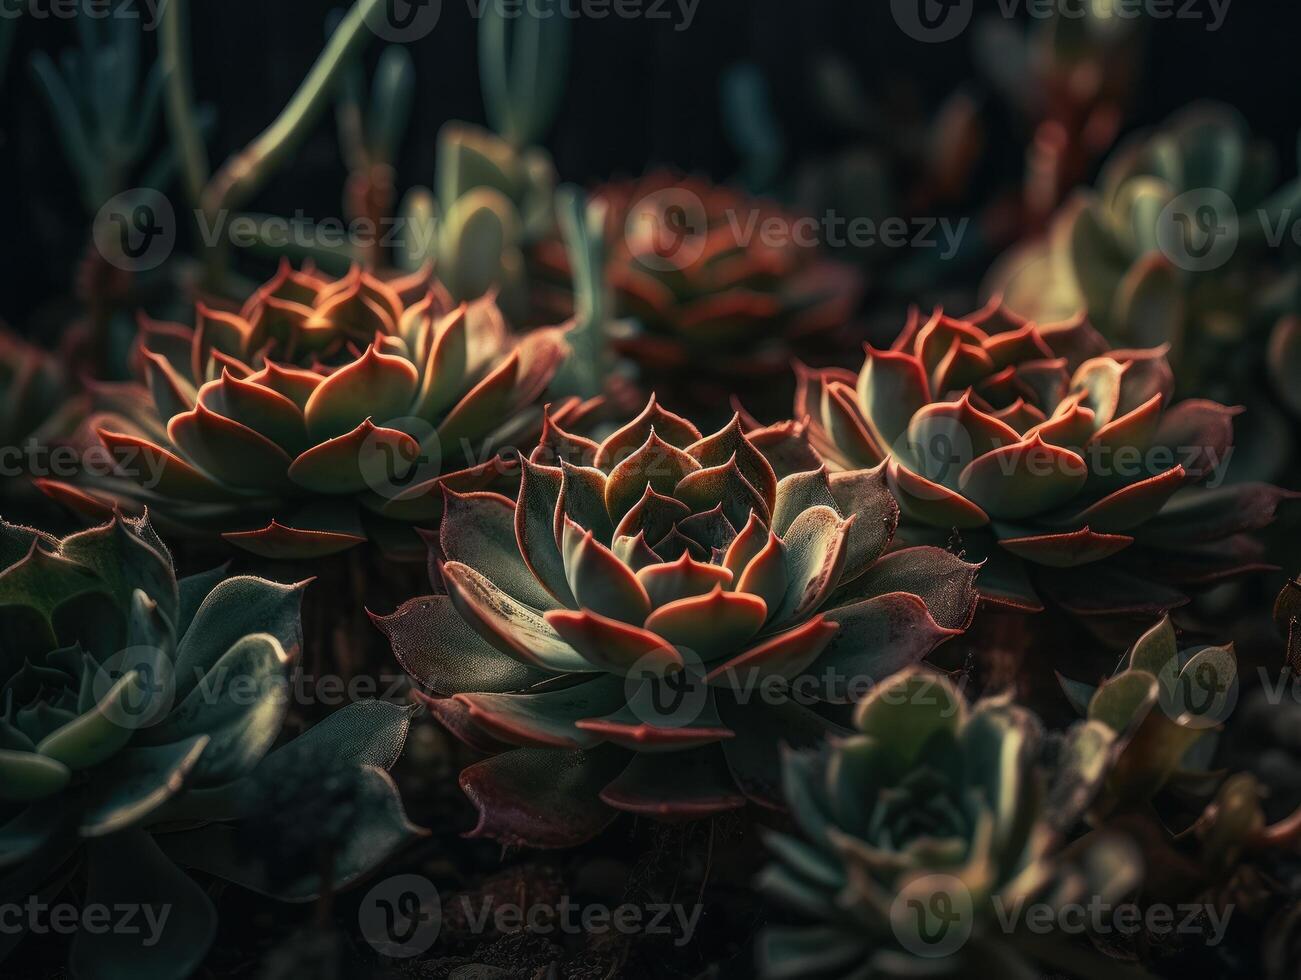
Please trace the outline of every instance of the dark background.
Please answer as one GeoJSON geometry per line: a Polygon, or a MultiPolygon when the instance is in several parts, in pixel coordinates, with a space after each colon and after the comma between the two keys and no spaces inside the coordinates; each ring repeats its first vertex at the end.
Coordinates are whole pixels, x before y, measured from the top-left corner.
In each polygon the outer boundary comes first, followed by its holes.
{"type": "MultiPolygon", "coordinates": [[[[830,49],[852,61],[869,87],[883,95],[910,86],[935,105],[958,84],[982,91],[972,63],[970,31],[944,44],[923,44],[906,37],[894,23],[887,0],[701,0],[690,29],[675,31],[675,21],[605,19],[576,21],[566,99],[547,144],[564,179],[586,184],[662,162],[724,178],[736,173],[738,160],[724,133],[719,96],[720,75],[741,60],[761,65],[794,162],[833,150],[846,139],[811,109],[811,67],[817,55],[830,49]]],[[[27,65],[33,49],[54,53],[77,42],[72,22],[26,18],[21,24],[0,97],[0,182],[5,194],[0,317],[21,328],[37,308],[68,293],[76,261],[87,239],[87,222],[46,106],[27,65]]],[[[1296,55],[1301,9],[1290,3],[1232,0],[1222,28],[1213,34],[1200,21],[1175,19],[1150,25],[1145,75],[1131,128],[1153,123],[1188,102],[1213,97],[1238,107],[1258,135],[1277,145],[1285,176],[1295,173],[1301,67],[1296,55]]],[[[214,165],[257,135],[279,113],[322,47],[326,15],[340,0],[195,0],[193,7],[194,80],[198,99],[216,105],[220,117],[208,147],[214,165]]],[[[445,0],[439,27],[411,46],[418,77],[412,123],[399,165],[399,188],[433,183],[436,132],[449,118],[482,122],[474,23],[465,0],[445,0]]],[[[289,214],[300,208],[313,217],[338,215],[344,175],[332,116],[325,117],[290,169],[282,171],[252,204],[255,210],[289,214]]],[[[992,124],[995,168],[1017,168],[1022,150],[992,124]]],[[[997,12],[1011,0],[976,0],[977,11],[997,12]]],[[[366,59],[372,64],[381,45],[371,44],[366,59]]]]}

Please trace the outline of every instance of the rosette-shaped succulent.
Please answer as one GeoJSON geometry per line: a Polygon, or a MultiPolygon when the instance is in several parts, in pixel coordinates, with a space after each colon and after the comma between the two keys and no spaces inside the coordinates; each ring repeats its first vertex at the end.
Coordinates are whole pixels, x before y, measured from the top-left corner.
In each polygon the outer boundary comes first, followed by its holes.
{"type": "MultiPolygon", "coordinates": [[[[235,314],[199,306],[195,328],[145,321],[138,351],[143,382],[101,391],[101,408],[88,425],[117,460],[117,472],[107,478],[43,485],[52,496],[101,517],[115,505],[137,510],[146,504],[157,521],[187,533],[217,533],[233,544],[267,557],[313,557],[339,552],[376,536],[391,551],[411,546],[410,525],[437,520],[443,484],[462,489],[490,486],[511,471],[496,452],[537,434],[543,414],[538,402],[567,351],[563,327],[540,330],[518,339],[509,332],[491,297],[454,308],[441,288],[419,275],[387,283],[357,268],[337,282],[285,266],[235,314]]],[[[571,402],[554,410],[561,419],[576,405],[571,402]]]]}
{"type": "Polygon", "coordinates": [[[1103,723],[1113,734],[1118,751],[1103,794],[1095,806],[1100,813],[1147,801],[1174,782],[1187,790],[1215,785],[1219,778],[1210,772],[1218,731],[1236,705],[1239,688],[1237,661],[1232,645],[1179,649],[1176,632],[1167,615],[1134,643],[1116,674],[1098,687],[1060,677],[1062,687],[1074,706],[1092,722],[1103,723]]]}
{"type": "Polygon", "coordinates": [[[967,319],[913,314],[890,351],[869,350],[861,373],[802,371],[795,417],[810,417],[813,441],[828,459],[849,470],[885,463],[892,491],[900,503],[904,538],[960,546],[973,559],[986,561],[980,579],[982,595],[1015,608],[1038,612],[1047,598],[1078,614],[1158,613],[1187,601],[1181,588],[1225,577],[1256,565],[1260,549],[1246,532],[1269,524],[1284,492],[1264,484],[1219,485],[1232,448],[1234,410],[1202,399],[1171,404],[1173,377],[1162,350],[1112,350],[1083,319],[1042,326],[1022,320],[995,302],[967,319]]]}
{"type": "MultiPolygon", "coordinates": [[[[763,937],[762,956],[765,977],[846,977],[977,976],[995,963],[1011,975],[1035,976],[1018,945],[1018,917],[1030,902],[1112,901],[1133,886],[1137,870],[1131,848],[1101,840],[1064,867],[1060,846],[1076,815],[1072,804],[1097,782],[1098,768],[1061,770],[1051,780],[1036,764],[1041,734],[1037,718],[1001,697],[970,705],[948,679],[914,668],[887,681],[856,708],[856,734],[834,740],[821,752],[790,752],[784,760],[785,791],[802,837],[774,834],[768,840],[777,859],[760,878],[761,889],[805,920],[803,925],[772,927],[763,937]],[[1084,793],[1059,794],[1048,790],[1068,783],[1084,793]]],[[[1072,946],[1057,964],[1097,955],[1072,946]]],[[[1050,952],[1041,936],[1034,957],[1050,952]]]]}
{"type": "Polygon", "coordinates": [[[494,291],[501,307],[516,325],[529,321],[531,288],[528,261],[534,244],[555,233],[554,194],[557,181],[554,166],[545,150],[530,147],[522,149],[484,129],[461,123],[448,123],[439,134],[437,196],[422,187],[410,192],[402,206],[409,223],[419,231],[420,249],[408,251],[407,264],[415,268],[432,259],[440,279],[457,302],[469,302],[494,291]]]}
{"type": "Polygon", "coordinates": [[[707,815],[747,804],[778,805],[778,743],[806,744],[837,728],[817,706],[850,701],[863,686],[921,658],[966,625],[974,609],[973,566],[936,547],[911,548],[884,555],[898,519],[882,470],[830,475],[792,423],[746,435],[738,419],[708,437],[652,400],[641,414],[598,445],[550,425],[524,466],[517,502],[492,494],[448,494],[435,563],[443,593],[413,600],[380,623],[403,666],[434,696],[427,701],[448,727],[471,743],[500,753],[462,773],[461,785],[481,812],[477,834],[540,846],[566,846],[593,836],[621,811],[662,817],[707,815]]]}
{"type": "MultiPolygon", "coordinates": [[[[1262,804],[1267,791],[1251,772],[1226,773],[1220,744],[1222,729],[1239,704],[1239,668],[1234,646],[1206,645],[1182,648],[1168,615],[1137,639],[1114,675],[1097,687],[1059,676],[1063,691],[1091,728],[1101,727],[1110,733],[1113,756],[1103,788],[1090,807],[1095,821],[1113,820],[1130,813],[1153,821],[1152,799],[1162,796],[1160,834],[1195,860],[1191,876],[1212,884],[1237,870],[1245,851],[1292,847],[1301,832],[1301,809],[1269,826],[1262,804]]],[[[1276,783],[1286,798],[1286,781],[1276,783]]]]}
{"type": "Polygon", "coordinates": [[[1268,144],[1252,140],[1245,123],[1231,108],[1203,104],[1184,111],[1156,132],[1137,136],[1109,158],[1095,191],[1084,192],[1062,209],[1045,238],[1020,248],[1001,260],[990,281],[1016,312],[1043,321],[1070,317],[1084,309],[1093,323],[1118,346],[1169,346],[1182,387],[1204,393],[1241,360],[1248,332],[1267,330],[1282,314],[1295,310],[1295,275],[1283,275],[1285,255],[1270,243],[1271,234],[1284,234],[1301,192],[1299,181],[1279,188],[1276,157],[1268,144]]]}
{"type": "MultiPolygon", "coordinates": [[[[857,272],[820,254],[816,231],[775,205],[699,179],[657,173],[646,178],[603,186],[593,196],[608,205],[608,279],[616,297],[617,315],[635,320],[636,331],[615,340],[618,349],[641,367],[650,386],[683,384],[682,374],[733,384],[785,373],[792,354],[825,353],[855,311],[861,291],[857,272]]],[[[564,245],[555,240],[539,248],[539,264],[570,280],[564,245]]]]}
{"type": "MultiPolygon", "coordinates": [[[[372,701],[349,706],[289,744],[277,746],[290,700],[290,669],[301,645],[299,607],[303,586],[211,573],[177,581],[169,552],[145,519],[116,518],[111,523],[59,540],[36,530],[0,523],[0,881],[0,902],[18,902],[62,888],[84,850],[86,905],[133,903],[167,913],[158,936],[86,930],[71,945],[72,970],[81,977],[188,977],[202,960],[216,932],[216,913],[207,893],[175,865],[180,861],[258,888],[260,864],[222,842],[235,833],[232,823],[253,810],[261,781],[283,779],[309,757],[352,782],[365,811],[354,827],[358,838],[334,856],[333,887],[353,881],[413,834],[386,768],[395,762],[408,730],[408,710],[372,701]]],[[[283,896],[301,899],[320,889],[320,854],[280,869],[283,896]]]]}

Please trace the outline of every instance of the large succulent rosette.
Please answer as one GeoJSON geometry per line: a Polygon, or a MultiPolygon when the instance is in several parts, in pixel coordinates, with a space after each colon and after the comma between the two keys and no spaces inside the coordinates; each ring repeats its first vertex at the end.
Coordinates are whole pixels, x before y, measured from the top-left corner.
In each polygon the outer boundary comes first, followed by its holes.
{"type": "Polygon", "coordinates": [[[652,401],[639,416],[598,444],[551,426],[524,465],[519,498],[450,493],[437,545],[439,594],[413,600],[380,623],[402,664],[434,696],[427,699],[442,721],[468,742],[498,754],[462,772],[461,785],[481,812],[477,833],[512,843],[562,847],[589,839],[622,811],[659,817],[708,815],[754,803],[779,806],[778,743],[809,744],[838,728],[820,706],[850,701],[860,687],[922,657],[966,625],[974,609],[973,566],[936,547],[908,548],[885,556],[898,516],[881,470],[830,475],[792,423],[746,435],[738,419],[709,437],[652,401]]]}
{"type": "MultiPolygon", "coordinates": [[[[682,383],[681,372],[732,383],[783,374],[793,353],[804,355],[828,354],[855,310],[862,290],[856,271],[825,257],[794,214],[785,213],[773,204],[700,179],[657,173],[641,179],[604,185],[593,195],[608,206],[608,279],[616,298],[616,313],[636,323],[628,335],[616,338],[616,347],[641,367],[649,384],[682,383]]],[[[568,282],[569,267],[563,244],[556,240],[538,247],[539,266],[568,282]]]]}
{"type": "MultiPolygon", "coordinates": [[[[1009,976],[1037,976],[1027,960],[1042,957],[1051,950],[1041,935],[1031,958],[1021,946],[1017,917],[1031,902],[1057,907],[1076,902],[1107,902],[1123,895],[1136,881],[1135,853],[1115,840],[1101,841],[1068,864],[1061,859],[1064,836],[1105,769],[1106,742],[1067,755],[1071,762],[1050,776],[1037,765],[1042,734],[1036,716],[1000,697],[971,705],[948,679],[913,668],[890,680],[856,708],[855,732],[819,752],[790,752],[784,761],[786,795],[801,835],[772,834],[768,842],[777,860],[760,877],[761,889],[802,919],[802,924],[771,927],[760,946],[765,977],[965,977],[987,975],[997,968],[1009,976]]],[[[1099,956],[1084,946],[1059,952],[1054,964],[1077,969],[1099,956]]]]}
{"type": "MultiPolygon", "coordinates": [[[[194,327],[145,321],[139,345],[140,383],[100,389],[100,409],[88,425],[119,462],[110,478],[46,484],[47,492],[80,510],[104,517],[114,505],[137,510],[146,505],[156,520],[181,531],[219,534],[230,543],[264,556],[311,558],[342,551],[373,537],[392,551],[413,547],[410,525],[437,521],[443,485],[464,490],[488,486],[512,474],[497,452],[537,433],[543,413],[538,402],[567,351],[563,328],[545,328],[518,339],[511,334],[490,296],[458,307],[423,273],[389,283],[358,269],[334,281],[286,265],[236,314],[199,306],[194,327]]],[[[554,408],[559,419],[577,407],[572,402],[554,408]]]]}
{"type": "Polygon", "coordinates": [[[996,301],[967,319],[913,314],[890,351],[869,349],[861,373],[802,371],[795,415],[810,418],[813,441],[826,458],[849,470],[884,463],[902,514],[901,538],[958,547],[971,559],[985,562],[979,582],[983,596],[1016,609],[1039,612],[1047,598],[1069,612],[1086,615],[1159,613],[1188,601],[1184,590],[1260,566],[1260,545],[1247,533],[1270,523],[1285,492],[1264,484],[1220,485],[1232,449],[1234,409],[1200,399],[1171,404],[1174,379],[1163,350],[1111,350],[1084,319],[1040,326],[1012,314],[996,301]]]}
{"type": "MultiPolygon", "coordinates": [[[[176,865],[193,866],[281,897],[302,900],[321,888],[319,855],[280,869],[282,888],[271,889],[256,855],[231,846],[234,823],[254,811],[262,783],[289,780],[308,761],[345,779],[357,804],[354,839],[342,842],[333,867],[335,888],[357,879],[413,834],[387,770],[396,760],[406,736],[411,712],[395,705],[359,701],[293,741],[277,746],[290,700],[290,671],[302,644],[298,609],[304,585],[283,585],[250,576],[224,578],[221,571],[177,581],[169,553],[146,519],[116,518],[110,523],[60,540],[36,530],[0,523],[0,895],[0,902],[49,901],[70,881],[84,855],[83,902],[111,907],[124,903],[169,909],[166,927],[152,945],[143,936],[84,930],[71,945],[72,970],[78,977],[189,977],[215,938],[216,912],[208,894],[176,865]]],[[[305,813],[314,789],[289,802],[305,813]]],[[[0,944],[1,957],[16,938],[8,929],[0,944]]]]}

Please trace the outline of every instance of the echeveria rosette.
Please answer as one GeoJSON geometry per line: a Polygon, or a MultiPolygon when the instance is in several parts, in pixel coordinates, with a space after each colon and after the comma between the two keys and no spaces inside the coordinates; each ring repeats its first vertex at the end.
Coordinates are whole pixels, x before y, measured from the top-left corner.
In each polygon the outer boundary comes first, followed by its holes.
{"type": "Polygon", "coordinates": [[[1102,792],[1091,806],[1094,822],[1105,821],[1126,813],[1156,813],[1151,801],[1160,797],[1183,805],[1162,807],[1167,833],[1185,849],[1194,851],[1199,874],[1211,883],[1234,873],[1246,852],[1290,849],[1301,834],[1301,810],[1270,826],[1261,804],[1266,791],[1251,772],[1225,772],[1219,746],[1224,725],[1238,705],[1239,667],[1233,645],[1182,647],[1168,615],[1145,632],[1130,649],[1115,674],[1096,687],[1059,676],[1064,693],[1091,726],[1103,726],[1112,734],[1114,757],[1102,792]]]}
{"type": "Polygon", "coordinates": [[[1148,801],[1173,783],[1186,791],[1215,786],[1218,779],[1211,767],[1219,730],[1235,706],[1239,687],[1237,661],[1233,646],[1205,646],[1180,649],[1170,616],[1163,617],[1133,644],[1115,674],[1098,687],[1059,676],[1064,691],[1076,709],[1090,721],[1105,725],[1114,734],[1117,755],[1104,793],[1095,806],[1099,813],[1148,801]]]}
{"type": "Polygon", "coordinates": [[[1269,245],[1272,229],[1283,229],[1301,194],[1301,181],[1280,185],[1277,156],[1266,142],[1254,139],[1241,115],[1225,105],[1203,104],[1185,109],[1154,131],[1138,134],[1109,157],[1095,188],[1081,192],[1061,209],[1045,237],[1014,249],[991,273],[990,283],[1020,314],[1042,320],[1069,317],[1084,309],[1094,324],[1115,344],[1133,346],[1169,345],[1182,391],[1217,395],[1225,383],[1243,385],[1234,370],[1256,346],[1244,342],[1270,328],[1281,315],[1295,311],[1296,274],[1286,266],[1286,252],[1269,245]]]}
{"type": "MultiPolygon", "coordinates": [[[[145,519],[121,518],[63,539],[0,522],[0,859],[0,902],[56,894],[84,859],[86,903],[167,905],[171,911],[159,943],[146,947],[143,935],[79,933],[70,952],[77,976],[189,976],[202,960],[216,932],[215,909],[204,890],[179,869],[169,850],[173,829],[237,820],[251,809],[250,786],[315,747],[370,800],[359,832],[367,846],[348,848],[336,868],[336,888],[358,877],[413,834],[388,773],[405,739],[410,712],[396,705],[361,702],[339,712],[300,738],[276,748],[289,702],[290,668],[301,646],[299,608],[303,586],[211,573],[177,581],[169,552],[145,519]]],[[[288,898],[319,889],[320,866],[314,859],[293,873],[288,898]]],[[[201,865],[220,875],[221,861],[201,865]]],[[[227,868],[241,881],[238,859],[227,868]]]]}
{"type": "MultiPolygon", "coordinates": [[[[999,916],[1013,920],[1030,903],[1108,902],[1122,896],[1134,884],[1137,868],[1129,847],[1103,838],[1067,858],[1063,848],[1081,803],[1095,787],[1106,765],[1059,769],[1050,775],[1040,764],[1041,725],[1032,713],[1000,697],[969,704],[948,678],[911,667],[879,686],[855,709],[855,733],[833,739],[821,751],[788,752],[783,763],[785,792],[799,835],[772,833],[767,840],[776,860],[761,874],[760,889],[800,918],[801,924],[769,927],[761,939],[762,973],[770,978],[821,977],[873,978],[927,976],[1036,975],[1026,959],[1046,959],[1054,950],[1040,938],[1029,958],[1019,942],[1025,936],[1004,926],[999,916]]],[[[1079,968],[1097,954],[1072,946],[1056,959],[1079,968]]],[[[1105,740],[1087,754],[1097,760],[1106,750],[1105,740]]]]}
{"type": "Polygon", "coordinates": [[[434,696],[426,699],[445,724],[469,743],[499,753],[462,773],[461,785],[480,810],[479,835],[538,846],[568,846],[592,837],[622,811],[658,817],[702,816],[754,803],[778,807],[778,744],[815,742],[836,728],[813,704],[850,700],[850,680],[878,679],[922,658],[967,624],[975,606],[974,567],[941,549],[920,546],[886,555],[898,515],[881,470],[831,475],[793,423],[746,434],[739,418],[708,437],[652,400],[643,412],[599,444],[548,426],[542,441],[525,462],[518,498],[450,492],[436,549],[442,593],[413,600],[380,622],[403,666],[434,696]],[[789,696],[803,677],[808,699],[789,696]],[[793,686],[765,698],[765,684],[793,686]]]}
{"type": "MultiPolygon", "coordinates": [[[[700,179],[657,173],[643,178],[604,185],[593,194],[609,208],[607,277],[616,297],[617,315],[633,319],[640,329],[614,341],[617,348],[642,369],[649,384],[682,384],[681,371],[691,371],[693,376],[740,382],[784,374],[793,355],[828,354],[855,311],[862,291],[858,272],[795,237],[799,218],[770,203],[700,179]],[[766,231],[776,221],[777,237],[766,231]]],[[[562,243],[555,239],[539,248],[539,263],[568,278],[568,260],[562,243]]]]}
{"type": "MultiPolygon", "coordinates": [[[[491,296],[455,307],[425,273],[387,282],[357,268],[337,281],[285,266],[235,314],[199,306],[194,327],[144,321],[139,346],[140,383],[100,389],[100,410],[88,424],[120,463],[115,477],[43,484],[48,493],[80,510],[103,518],[116,506],[137,510],[146,505],[157,520],[184,533],[216,533],[239,547],[267,557],[313,558],[341,551],[374,537],[392,551],[416,547],[411,525],[437,522],[443,485],[464,489],[490,486],[511,473],[497,451],[536,436],[542,420],[541,397],[567,352],[563,328],[540,329],[518,339],[509,331],[491,296]]],[[[576,407],[573,401],[552,408],[559,419],[576,407]]]]}
{"type": "Polygon", "coordinates": [[[1019,610],[1041,611],[1045,598],[1078,615],[1156,614],[1187,602],[1184,589],[1259,567],[1261,548],[1249,533],[1270,523],[1285,492],[1266,484],[1204,485],[1222,480],[1233,442],[1234,409],[1198,398],[1172,404],[1173,376],[1163,350],[1112,350],[1083,318],[1043,326],[1021,319],[996,301],[962,320],[936,312],[927,320],[914,311],[891,350],[869,349],[861,372],[802,370],[795,416],[809,418],[812,440],[828,460],[847,469],[884,464],[902,512],[901,538],[960,546],[972,559],[985,561],[980,580],[982,596],[1019,610]]]}

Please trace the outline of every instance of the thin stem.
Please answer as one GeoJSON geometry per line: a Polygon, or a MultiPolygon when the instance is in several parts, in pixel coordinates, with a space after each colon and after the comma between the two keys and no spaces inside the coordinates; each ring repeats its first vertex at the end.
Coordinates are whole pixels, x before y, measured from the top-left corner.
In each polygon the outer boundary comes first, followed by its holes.
{"type": "Polygon", "coordinates": [[[166,0],[162,15],[160,46],[166,94],[166,111],[173,142],[181,165],[182,179],[186,194],[193,208],[202,208],[204,189],[210,177],[210,166],[193,96],[189,59],[190,49],[187,27],[188,0],[166,0]]]}
{"type": "Polygon", "coordinates": [[[212,214],[240,206],[253,196],[283,159],[295,150],[332,99],[342,71],[373,36],[366,22],[388,0],[358,0],[330,38],[321,55],[289,103],[274,122],[244,150],[226,161],[205,192],[205,210],[212,214]]]}

